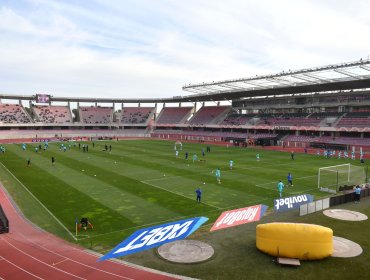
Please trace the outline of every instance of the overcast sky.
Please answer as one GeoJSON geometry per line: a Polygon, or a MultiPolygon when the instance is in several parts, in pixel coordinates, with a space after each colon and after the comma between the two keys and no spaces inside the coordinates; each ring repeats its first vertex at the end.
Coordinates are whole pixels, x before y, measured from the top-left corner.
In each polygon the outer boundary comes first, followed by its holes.
{"type": "Polygon", "coordinates": [[[96,0],[69,1],[33,0],[0,0],[0,94],[25,94],[46,93],[56,96],[79,97],[111,97],[122,98],[145,97],[168,97],[190,94],[181,90],[184,84],[239,78],[322,65],[353,61],[368,57],[370,53],[370,0],[364,0],[318,0],[286,0],[256,1],[242,0],[96,0]]]}

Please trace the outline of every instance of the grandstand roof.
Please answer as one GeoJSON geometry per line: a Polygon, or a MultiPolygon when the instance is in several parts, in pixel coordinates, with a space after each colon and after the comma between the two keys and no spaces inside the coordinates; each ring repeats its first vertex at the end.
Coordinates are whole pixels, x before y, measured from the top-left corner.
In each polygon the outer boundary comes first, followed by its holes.
{"type": "MultiPolygon", "coordinates": [[[[230,80],[218,81],[209,83],[191,84],[184,86],[182,90],[196,94],[177,96],[166,98],[124,98],[120,99],[116,98],[91,98],[69,97],[56,97],[51,95],[50,102],[56,102],[60,101],[65,102],[130,103],[167,103],[190,102],[233,100],[250,97],[267,96],[276,96],[290,94],[313,93],[345,90],[370,89],[370,59],[362,60],[359,61],[291,71],[283,72],[275,74],[230,80]]],[[[0,94],[0,99],[27,100],[35,100],[35,95],[20,95],[0,94]]]]}
{"type": "Polygon", "coordinates": [[[292,71],[290,70],[275,74],[259,76],[230,80],[218,81],[209,83],[191,84],[183,86],[183,90],[194,93],[196,93],[186,97],[200,100],[229,100],[238,99],[243,97],[264,96],[306,93],[313,92],[334,91],[350,89],[359,89],[370,88],[370,59],[364,60],[359,61],[298,70],[292,71]]]}

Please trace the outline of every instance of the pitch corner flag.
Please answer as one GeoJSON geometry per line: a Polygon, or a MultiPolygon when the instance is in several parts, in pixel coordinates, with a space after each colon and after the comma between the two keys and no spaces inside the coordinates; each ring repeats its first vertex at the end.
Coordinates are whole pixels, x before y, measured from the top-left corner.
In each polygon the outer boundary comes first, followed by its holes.
{"type": "Polygon", "coordinates": [[[78,233],[78,219],[76,216],[75,221],[75,227],[76,237],[78,233]]]}

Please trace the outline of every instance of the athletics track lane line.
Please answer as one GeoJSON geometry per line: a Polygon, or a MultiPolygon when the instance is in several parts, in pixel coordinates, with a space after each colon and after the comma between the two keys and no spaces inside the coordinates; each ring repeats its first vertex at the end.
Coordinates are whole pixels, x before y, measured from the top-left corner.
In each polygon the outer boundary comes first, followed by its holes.
{"type": "Polygon", "coordinates": [[[3,257],[0,256],[0,275],[1,275],[5,277],[3,278],[0,276],[0,280],[9,279],[11,275],[14,279],[20,279],[24,280],[29,279],[45,279],[33,274],[19,266],[3,257]],[[31,276],[32,278],[29,277],[31,276]]]}
{"type": "MultiPolygon", "coordinates": [[[[164,279],[182,279],[186,278],[176,275],[172,275],[150,269],[143,268],[137,265],[126,263],[122,261],[105,261],[97,263],[98,255],[89,252],[69,243],[41,230],[23,218],[21,213],[7,196],[5,190],[0,187],[0,201],[10,221],[12,221],[10,229],[10,233],[4,235],[4,237],[9,237],[12,242],[18,242],[13,240],[20,239],[23,243],[27,242],[34,250],[41,249],[34,246],[38,244],[44,244],[44,248],[48,247],[49,250],[62,256],[80,264],[86,265],[90,267],[90,275],[89,279],[117,279],[118,277],[112,275],[115,274],[121,276],[120,279],[124,277],[127,279],[151,279],[155,280],[164,279]],[[24,239],[23,233],[27,237],[24,239]]],[[[86,268],[82,265],[78,265],[78,272],[82,273],[86,273],[86,268]]],[[[35,261],[33,265],[36,269],[39,264],[35,261]]],[[[68,262],[62,262],[60,266],[68,264],[68,262]]],[[[13,248],[14,254],[20,253],[13,248]]]]}

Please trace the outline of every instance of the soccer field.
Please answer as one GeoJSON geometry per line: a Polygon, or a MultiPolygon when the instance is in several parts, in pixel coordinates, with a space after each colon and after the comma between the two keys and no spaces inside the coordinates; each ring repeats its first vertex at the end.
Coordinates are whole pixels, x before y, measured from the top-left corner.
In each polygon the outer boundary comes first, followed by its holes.
{"type": "Polygon", "coordinates": [[[18,187],[8,189],[29,217],[38,216],[45,221],[41,226],[61,236],[75,238],[75,218],[89,217],[94,226],[94,230],[82,231],[77,237],[79,243],[97,250],[104,251],[114,246],[131,233],[139,228],[189,217],[202,216],[208,217],[211,224],[223,210],[259,204],[273,205],[273,199],[278,197],[276,186],[279,179],[285,183],[288,172],[292,172],[294,187],[285,187],[283,196],[307,193],[318,197],[328,195],[317,190],[317,175],[319,167],[347,163],[351,160],[326,159],[308,154],[297,154],[295,160],[291,160],[289,153],[250,148],[211,146],[211,152],[202,157],[201,151],[207,145],[199,143],[185,143],[176,159],[173,141],[141,140],[129,140],[127,141],[97,141],[94,148],[91,142],[80,142],[81,148],[71,142],[71,148],[65,151],[60,151],[60,143],[51,143],[46,151],[35,152],[36,144],[27,144],[27,150],[23,151],[20,144],[5,145],[7,153],[0,155],[0,160],[2,164],[1,179],[6,186],[18,183],[18,187]],[[196,187],[201,187],[203,194],[201,204],[197,204],[195,191],[196,187]],[[221,170],[221,184],[218,184],[214,172],[218,166],[221,170]],[[36,206],[30,207],[28,202],[22,202],[26,193],[36,206]],[[82,144],[89,144],[89,152],[83,152],[82,144]],[[192,157],[195,152],[201,161],[193,162],[192,157]],[[103,151],[106,144],[112,146],[112,151],[103,151]],[[234,160],[234,168],[229,170],[229,160],[234,160]],[[51,157],[56,158],[56,164],[52,166],[51,157]],[[185,160],[185,151],[189,152],[189,159],[185,160]],[[260,154],[260,161],[256,161],[256,153],[260,154]],[[27,167],[27,159],[31,159],[31,166],[27,167]],[[28,189],[34,196],[27,194],[28,189]]]}

